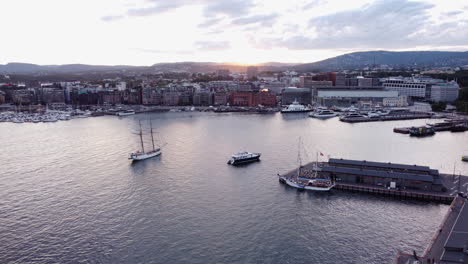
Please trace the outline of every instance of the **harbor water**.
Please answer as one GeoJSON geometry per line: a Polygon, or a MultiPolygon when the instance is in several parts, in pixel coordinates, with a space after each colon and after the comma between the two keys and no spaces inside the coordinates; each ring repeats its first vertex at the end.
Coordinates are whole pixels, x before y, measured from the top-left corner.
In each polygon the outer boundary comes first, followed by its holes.
{"type": "MultiPolygon", "coordinates": [[[[461,155],[468,155],[468,133],[441,132],[431,137],[415,138],[393,132],[392,128],[426,124],[436,120],[412,120],[350,124],[341,122],[336,118],[325,120],[312,119],[303,114],[238,114],[194,113],[183,112],[144,114],[120,118],[112,116],[79,119],[54,123],[0,123],[0,263],[264,263],[394,263],[398,250],[422,253],[446,214],[448,205],[417,201],[411,201],[333,190],[329,193],[300,192],[279,183],[276,174],[292,170],[298,166],[298,137],[302,138],[305,149],[301,156],[304,163],[318,158],[323,161],[331,157],[426,165],[446,173],[468,175],[468,163],[461,163],[461,155]],[[132,164],[127,158],[129,153],[139,149],[138,120],[147,128],[149,117],[165,145],[161,156],[132,164]],[[244,166],[234,167],[226,164],[231,154],[241,151],[262,152],[261,161],[244,166]]],[[[145,147],[150,147],[150,139],[147,134],[145,147]]]]}

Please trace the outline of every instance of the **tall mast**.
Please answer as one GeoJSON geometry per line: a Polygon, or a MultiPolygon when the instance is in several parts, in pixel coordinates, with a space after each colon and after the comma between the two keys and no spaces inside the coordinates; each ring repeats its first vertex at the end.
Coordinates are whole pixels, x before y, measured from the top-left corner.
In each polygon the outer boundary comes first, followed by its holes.
{"type": "Polygon", "coordinates": [[[139,132],[140,136],[142,150],[143,154],[145,152],[144,149],[144,147],[142,135],[143,134],[142,131],[141,122],[139,119],[140,133],[139,132]]]}
{"type": "Polygon", "coordinates": [[[300,171],[302,163],[301,154],[301,137],[299,137],[298,144],[298,157],[297,157],[299,165],[298,170],[298,178],[300,175],[300,171]]]}
{"type": "Polygon", "coordinates": [[[152,121],[150,118],[150,126],[151,128],[150,129],[152,141],[153,150],[155,150],[155,147],[153,133],[152,125],[152,121]]]}

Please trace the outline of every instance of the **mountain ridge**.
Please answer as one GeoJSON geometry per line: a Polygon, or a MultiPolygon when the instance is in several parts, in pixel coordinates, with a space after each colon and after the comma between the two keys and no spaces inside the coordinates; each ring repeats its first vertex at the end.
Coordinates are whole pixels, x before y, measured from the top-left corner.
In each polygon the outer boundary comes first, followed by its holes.
{"type": "Polygon", "coordinates": [[[420,67],[451,67],[468,65],[468,51],[459,52],[447,51],[390,51],[380,50],[378,51],[366,51],[349,53],[319,61],[311,63],[296,64],[292,63],[273,62],[261,63],[254,65],[243,65],[234,63],[206,62],[166,62],[156,63],[150,66],[110,65],[67,64],[59,65],[40,65],[28,63],[13,62],[2,65],[0,63],[0,73],[15,74],[82,73],[97,73],[102,72],[123,73],[127,72],[144,73],[171,72],[213,72],[220,69],[228,69],[233,72],[244,72],[248,66],[257,66],[260,71],[281,71],[286,70],[307,71],[320,70],[324,71],[331,70],[347,70],[368,67],[375,65],[386,65],[393,68],[420,67]]]}

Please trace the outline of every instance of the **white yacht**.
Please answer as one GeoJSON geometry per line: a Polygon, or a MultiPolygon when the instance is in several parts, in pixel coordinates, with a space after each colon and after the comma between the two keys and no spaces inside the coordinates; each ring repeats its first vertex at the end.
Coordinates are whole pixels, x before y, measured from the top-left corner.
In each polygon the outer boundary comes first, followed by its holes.
{"type": "Polygon", "coordinates": [[[281,113],[291,113],[306,112],[310,112],[312,109],[310,107],[306,106],[303,105],[298,102],[296,98],[292,103],[292,104],[285,106],[282,108],[281,113]]]}
{"type": "Polygon", "coordinates": [[[334,112],[330,110],[326,109],[327,110],[320,110],[316,112],[310,113],[309,116],[314,118],[325,119],[337,116],[338,115],[334,112]]]}
{"type": "Polygon", "coordinates": [[[119,116],[123,116],[134,115],[137,113],[133,110],[127,110],[118,112],[117,113],[116,115],[119,116]]]}
{"type": "Polygon", "coordinates": [[[153,132],[151,120],[150,121],[151,130],[150,133],[151,133],[152,145],[153,149],[147,152],[145,152],[143,140],[143,134],[141,126],[141,122],[139,122],[140,130],[139,134],[141,142],[141,151],[139,150],[130,154],[128,159],[130,159],[133,161],[138,161],[143,160],[160,155],[161,153],[161,147],[155,147],[153,132]]]}
{"type": "Polygon", "coordinates": [[[259,161],[260,159],[261,153],[241,152],[240,152],[231,156],[231,158],[227,163],[231,165],[235,165],[252,162],[259,161]]]}

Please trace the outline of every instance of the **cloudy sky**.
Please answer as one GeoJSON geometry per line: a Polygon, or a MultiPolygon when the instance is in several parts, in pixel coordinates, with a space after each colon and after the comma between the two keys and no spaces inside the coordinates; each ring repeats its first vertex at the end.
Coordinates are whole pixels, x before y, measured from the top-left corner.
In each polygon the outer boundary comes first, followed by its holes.
{"type": "Polygon", "coordinates": [[[193,61],[252,63],[277,61],[284,62],[311,62],[353,51],[378,50],[468,50],[468,0],[289,0],[285,1],[267,0],[1,0],[0,64],[11,62],[25,62],[41,64],[66,64],[70,63],[148,65],[160,62],[193,61]]]}

